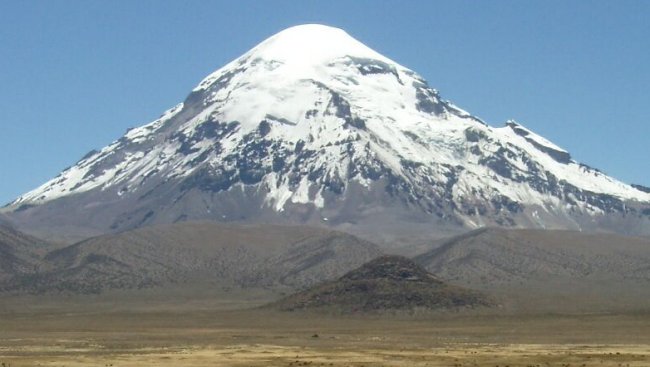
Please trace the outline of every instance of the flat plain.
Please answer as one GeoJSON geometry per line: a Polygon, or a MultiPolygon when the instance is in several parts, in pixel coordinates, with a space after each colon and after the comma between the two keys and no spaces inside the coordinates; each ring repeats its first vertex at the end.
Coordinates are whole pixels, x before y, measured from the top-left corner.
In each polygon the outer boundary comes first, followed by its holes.
{"type": "Polygon", "coordinates": [[[168,295],[140,293],[136,298],[122,292],[97,296],[76,296],[52,298],[41,296],[5,297],[0,304],[0,365],[16,367],[29,366],[381,366],[633,366],[650,366],[650,312],[638,311],[567,314],[555,313],[519,313],[501,310],[468,310],[453,312],[367,315],[331,315],[300,312],[278,312],[255,308],[278,295],[262,292],[215,291],[193,296],[188,292],[168,295]]]}

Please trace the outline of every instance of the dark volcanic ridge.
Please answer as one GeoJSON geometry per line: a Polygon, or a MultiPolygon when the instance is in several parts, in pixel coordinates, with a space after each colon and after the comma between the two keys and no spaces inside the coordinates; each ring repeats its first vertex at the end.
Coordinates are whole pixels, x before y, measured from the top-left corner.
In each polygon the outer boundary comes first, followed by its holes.
{"type": "Polygon", "coordinates": [[[177,289],[203,294],[211,290],[220,292],[239,291],[283,295],[306,289],[273,305],[276,309],[313,309],[331,313],[437,310],[479,307],[487,301],[483,294],[499,300],[499,312],[513,310],[555,312],[597,312],[621,310],[648,311],[650,304],[650,239],[609,234],[592,234],[568,231],[483,229],[433,243],[409,248],[409,252],[420,267],[403,258],[387,257],[365,264],[383,254],[376,245],[348,234],[323,228],[301,226],[220,224],[211,222],[184,222],[171,225],[150,226],[117,234],[100,236],[65,247],[49,243],[0,225],[0,293],[4,298],[16,294],[45,294],[50,297],[145,289],[149,293],[171,295],[177,289]]]}
{"type": "Polygon", "coordinates": [[[41,258],[46,252],[48,247],[45,242],[22,233],[0,222],[0,283],[14,276],[31,273],[38,271],[41,265],[41,258]]]}
{"type": "Polygon", "coordinates": [[[626,280],[646,283],[650,281],[650,242],[647,238],[623,236],[609,233],[584,233],[573,231],[558,231],[529,229],[509,230],[497,228],[485,228],[439,241],[420,251],[414,260],[428,270],[445,279],[465,285],[480,288],[498,285],[534,281],[547,281],[551,278],[578,281],[626,280]]]}
{"type": "Polygon", "coordinates": [[[414,261],[441,278],[458,285],[478,290],[494,296],[501,300],[504,308],[539,310],[554,312],[595,312],[619,310],[650,310],[650,239],[613,234],[523,229],[519,230],[507,230],[495,228],[487,228],[433,243],[428,249],[420,249],[420,254],[414,257],[414,261]]]}
{"type": "Polygon", "coordinates": [[[177,286],[261,288],[290,291],[335,278],[381,254],[376,245],[347,234],[320,228],[270,225],[232,225],[207,222],[184,222],[170,225],[151,226],[118,234],[95,237],[48,253],[40,259],[40,266],[29,271],[11,272],[0,284],[0,291],[23,293],[70,293],[93,294],[115,289],[165,288],[177,286]]]}
{"type": "Polygon", "coordinates": [[[337,280],[324,283],[282,299],[267,306],[284,311],[309,310],[319,310],[329,312],[351,313],[362,312],[411,311],[419,309],[428,310],[444,310],[496,306],[495,302],[479,292],[448,284],[438,279],[411,260],[400,256],[381,256],[346,274],[337,280]]]}

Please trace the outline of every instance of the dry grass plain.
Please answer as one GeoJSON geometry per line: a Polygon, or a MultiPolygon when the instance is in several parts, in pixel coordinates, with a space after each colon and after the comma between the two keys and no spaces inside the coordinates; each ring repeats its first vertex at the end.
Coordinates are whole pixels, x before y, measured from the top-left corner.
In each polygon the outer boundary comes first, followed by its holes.
{"type": "Polygon", "coordinates": [[[0,365],[15,367],[31,366],[74,367],[115,366],[473,366],[618,366],[650,367],[650,312],[579,314],[502,314],[498,311],[482,312],[471,311],[420,315],[342,316],[231,309],[255,306],[272,295],[262,293],[233,300],[204,296],[203,300],[176,297],[172,300],[154,295],[138,298],[105,296],[93,298],[72,298],[53,301],[37,297],[5,299],[0,303],[0,365]]]}

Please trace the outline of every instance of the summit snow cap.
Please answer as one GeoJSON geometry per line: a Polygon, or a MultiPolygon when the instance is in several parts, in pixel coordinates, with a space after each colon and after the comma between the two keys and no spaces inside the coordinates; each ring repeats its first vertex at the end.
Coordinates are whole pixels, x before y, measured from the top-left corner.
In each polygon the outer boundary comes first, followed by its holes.
{"type": "Polygon", "coordinates": [[[316,24],[307,24],[289,28],[282,31],[253,48],[250,54],[269,60],[275,60],[293,66],[318,64],[346,56],[350,56],[372,58],[392,63],[394,62],[371,49],[351,36],[342,29],[316,24]]]}
{"type": "Polygon", "coordinates": [[[237,65],[267,63],[269,71],[275,71],[288,77],[301,78],[313,78],[318,76],[328,64],[340,59],[347,57],[358,59],[372,59],[402,67],[355,39],[342,29],[318,24],[306,24],[288,28],[265,40],[237,59],[205,78],[194,91],[205,89],[228,70],[237,65]]]}

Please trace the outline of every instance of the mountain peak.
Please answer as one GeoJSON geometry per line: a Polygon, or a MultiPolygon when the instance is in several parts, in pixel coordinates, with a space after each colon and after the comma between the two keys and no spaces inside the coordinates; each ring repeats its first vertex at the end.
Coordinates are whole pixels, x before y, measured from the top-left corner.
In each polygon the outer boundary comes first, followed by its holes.
{"type": "Polygon", "coordinates": [[[267,39],[251,50],[251,54],[266,60],[273,60],[294,65],[309,65],[326,63],[338,58],[348,56],[363,57],[377,59],[386,62],[390,61],[351,36],[342,29],[318,24],[306,24],[288,28],[267,39]]]}
{"type": "Polygon", "coordinates": [[[266,39],[238,58],[206,77],[194,91],[199,91],[207,89],[216,81],[234,70],[257,70],[269,75],[279,75],[282,80],[318,80],[327,79],[332,65],[343,62],[367,61],[371,60],[389,66],[393,69],[405,69],[393,61],[373,50],[341,29],[318,24],[306,24],[288,28],[266,39]]]}

